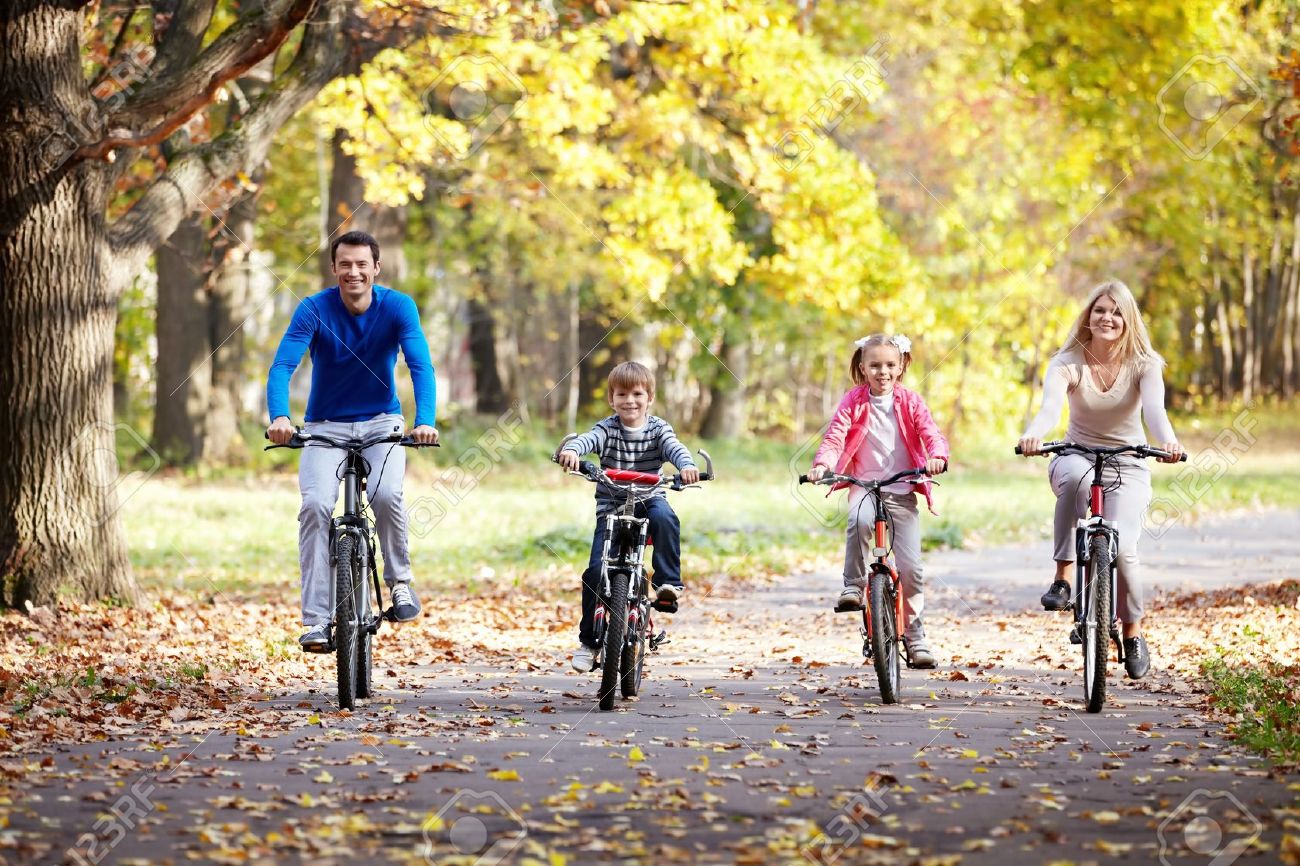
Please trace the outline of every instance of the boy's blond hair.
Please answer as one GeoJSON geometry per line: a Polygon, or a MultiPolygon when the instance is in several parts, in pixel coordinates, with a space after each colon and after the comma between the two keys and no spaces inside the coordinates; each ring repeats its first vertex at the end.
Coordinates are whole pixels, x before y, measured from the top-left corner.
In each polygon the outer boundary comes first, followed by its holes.
{"type": "Polygon", "coordinates": [[[616,389],[629,390],[638,385],[644,387],[651,399],[655,398],[655,377],[648,367],[638,362],[628,361],[618,365],[609,372],[607,383],[607,400],[611,399],[616,389]]]}

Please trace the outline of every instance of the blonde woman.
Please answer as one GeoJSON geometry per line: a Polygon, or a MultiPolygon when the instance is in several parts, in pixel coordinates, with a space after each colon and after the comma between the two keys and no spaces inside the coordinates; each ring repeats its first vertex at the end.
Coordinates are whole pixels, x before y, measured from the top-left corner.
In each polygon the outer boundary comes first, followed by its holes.
{"type": "MultiPolygon", "coordinates": [[[[1095,447],[1109,447],[1146,442],[1144,420],[1154,442],[1171,455],[1160,462],[1178,462],[1183,452],[1164,408],[1163,359],[1154,351],[1134,296],[1126,284],[1113,279],[1093,289],[1065,344],[1054,356],[1045,374],[1042,408],[1023,433],[1019,444],[1025,457],[1041,453],[1042,439],[1056,427],[1067,399],[1070,415],[1065,440],[1095,447]]],[[[1142,635],[1143,587],[1137,551],[1143,516],[1151,498],[1150,471],[1141,459],[1126,455],[1117,457],[1105,471],[1104,515],[1118,524],[1120,544],[1117,560],[1119,604],[1117,611],[1122,622],[1127,674],[1131,679],[1141,679],[1150,669],[1150,652],[1142,635]]],[[[1054,525],[1056,575],[1041,604],[1051,612],[1067,609],[1070,599],[1069,575],[1075,558],[1074,531],[1079,518],[1086,516],[1092,462],[1080,454],[1059,454],[1050,462],[1049,479],[1057,500],[1054,525]]]]}

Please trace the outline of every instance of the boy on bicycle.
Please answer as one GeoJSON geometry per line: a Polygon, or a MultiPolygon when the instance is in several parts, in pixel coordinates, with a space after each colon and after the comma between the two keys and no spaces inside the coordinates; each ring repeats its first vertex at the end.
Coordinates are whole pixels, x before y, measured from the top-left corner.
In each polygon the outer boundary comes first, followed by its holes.
{"type": "MultiPolygon", "coordinates": [[[[571,441],[559,454],[558,463],[568,471],[576,471],[582,455],[596,453],[603,468],[658,473],[665,461],[670,462],[680,471],[683,484],[698,483],[700,474],[688,451],[677,438],[670,423],[647,413],[655,397],[655,379],[648,367],[636,362],[625,362],[609,372],[606,397],[615,414],[598,422],[589,432],[571,441]]],[[[649,519],[649,535],[654,541],[652,564],[657,604],[674,605],[684,594],[680,568],[680,523],[660,488],[645,501],[636,505],[636,516],[649,519]]],[[[594,631],[594,615],[600,588],[600,566],[604,540],[604,516],[623,504],[623,494],[598,484],[596,491],[597,520],[588,566],[582,576],[582,615],[579,632],[580,644],[573,654],[573,668],[586,673],[596,668],[599,649],[594,631]]]]}

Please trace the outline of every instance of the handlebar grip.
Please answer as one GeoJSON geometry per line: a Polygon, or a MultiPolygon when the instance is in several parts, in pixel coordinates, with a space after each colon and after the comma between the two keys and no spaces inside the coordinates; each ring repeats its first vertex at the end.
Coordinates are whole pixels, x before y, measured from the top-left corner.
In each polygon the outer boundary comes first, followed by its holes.
{"type": "Polygon", "coordinates": [[[1023,455],[1021,445],[1017,444],[1014,449],[1014,453],[1017,455],[1023,455]]]}
{"type": "Polygon", "coordinates": [[[1187,452],[1183,452],[1180,456],[1179,462],[1187,462],[1188,458],[1187,452]]]}
{"type": "Polygon", "coordinates": [[[810,483],[807,475],[802,473],[799,477],[799,483],[802,484],[806,483],[810,483]]]}

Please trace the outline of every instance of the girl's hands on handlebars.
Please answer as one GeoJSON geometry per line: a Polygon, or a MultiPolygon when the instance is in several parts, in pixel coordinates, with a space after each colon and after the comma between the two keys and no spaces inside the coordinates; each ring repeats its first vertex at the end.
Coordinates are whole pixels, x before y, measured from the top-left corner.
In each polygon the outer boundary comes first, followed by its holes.
{"type": "Polygon", "coordinates": [[[940,474],[946,471],[947,465],[947,461],[942,458],[932,457],[927,460],[926,465],[927,474],[932,476],[940,474]]]}
{"type": "Polygon", "coordinates": [[[815,464],[809,471],[807,474],[808,481],[812,483],[817,483],[824,477],[829,470],[824,466],[820,464],[815,464]]]}

